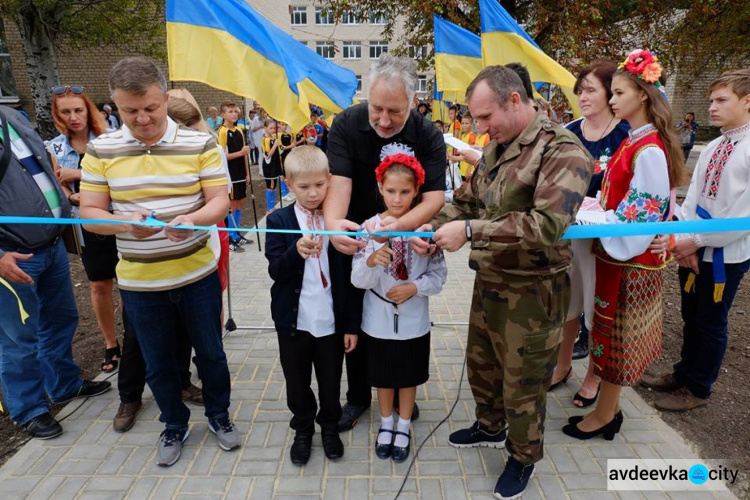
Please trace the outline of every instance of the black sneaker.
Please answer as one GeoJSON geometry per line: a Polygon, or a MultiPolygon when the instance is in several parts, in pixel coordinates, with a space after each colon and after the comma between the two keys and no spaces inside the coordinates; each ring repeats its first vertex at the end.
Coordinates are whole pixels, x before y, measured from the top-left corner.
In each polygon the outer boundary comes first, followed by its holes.
{"type": "Polygon", "coordinates": [[[346,403],[342,409],[342,414],[337,426],[338,432],[344,432],[353,429],[357,422],[359,417],[370,407],[366,406],[357,406],[346,403]]]}
{"type": "Polygon", "coordinates": [[[503,500],[509,500],[517,498],[521,496],[525,490],[529,481],[533,476],[535,467],[534,464],[525,465],[519,462],[512,457],[509,457],[504,470],[498,480],[494,489],[494,497],[503,500]]]}
{"type": "Polygon", "coordinates": [[[312,434],[303,434],[297,433],[294,438],[294,440],[290,450],[290,457],[293,464],[298,465],[305,465],[308,461],[310,457],[312,445],[312,434]]]}
{"type": "Polygon", "coordinates": [[[96,396],[108,391],[111,387],[111,383],[108,381],[97,381],[83,380],[82,384],[76,392],[65,397],[57,401],[52,401],[53,404],[63,404],[77,398],[96,396]]]}
{"type": "Polygon", "coordinates": [[[325,456],[330,460],[334,460],[343,457],[344,453],[344,446],[337,432],[333,431],[322,431],[322,443],[325,456]]]}
{"type": "Polygon", "coordinates": [[[507,436],[507,430],[505,429],[493,433],[488,431],[485,427],[481,425],[479,421],[475,421],[475,423],[469,428],[456,431],[451,434],[448,441],[450,445],[459,448],[483,447],[496,448],[501,448],[505,443],[507,436]]]}
{"type": "Polygon", "coordinates": [[[56,437],[62,434],[63,430],[59,422],[52,417],[50,413],[46,412],[33,418],[24,424],[23,426],[27,433],[33,438],[45,440],[56,437]]]}

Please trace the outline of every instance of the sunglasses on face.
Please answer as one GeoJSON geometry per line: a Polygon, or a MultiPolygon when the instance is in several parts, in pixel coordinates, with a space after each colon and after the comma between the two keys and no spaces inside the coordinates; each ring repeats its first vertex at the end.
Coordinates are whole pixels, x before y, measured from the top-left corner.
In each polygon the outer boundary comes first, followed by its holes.
{"type": "Polygon", "coordinates": [[[78,95],[82,94],[84,91],[84,87],[81,85],[60,85],[52,87],[53,94],[58,95],[63,95],[66,91],[70,90],[71,93],[78,95]]]}

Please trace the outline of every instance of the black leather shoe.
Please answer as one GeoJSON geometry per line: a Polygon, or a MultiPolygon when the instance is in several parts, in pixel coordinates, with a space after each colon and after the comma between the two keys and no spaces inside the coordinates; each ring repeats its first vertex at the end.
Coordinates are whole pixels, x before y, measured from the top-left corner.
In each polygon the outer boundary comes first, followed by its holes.
{"type": "Polygon", "coordinates": [[[328,459],[333,460],[341,458],[344,454],[344,446],[337,432],[326,432],[322,433],[322,443],[325,455],[328,459]]]}
{"type": "Polygon", "coordinates": [[[400,447],[395,445],[392,446],[392,450],[391,457],[394,462],[399,463],[404,462],[408,457],[410,453],[410,449],[411,441],[410,433],[404,433],[396,430],[393,434],[406,436],[409,440],[408,444],[404,447],[400,447]]]}
{"type": "MultiPolygon", "coordinates": [[[[621,410],[615,415],[615,419],[618,423],[616,427],[616,431],[614,432],[619,432],[621,427],[624,420],[624,417],[621,410]]],[[[584,416],[578,415],[580,416],[575,416],[569,417],[568,422],[570,424],[576,425],[584,419],[584,416]]]]}
{"type": "Polygon", "coordinates": [[[589,332],[586,328],[584,323],[581,322],[579,333],[579,337],[574,346],[574,349],[572,357],[573,360],[577,360],[586,358],[589,354],[589,332]]]}
{"type": "Polygon", "coordinates": [[[111,383],[108,381],[99,381],[83,380],[82,384],[77,391],[57,401],[52,401],[53,404],[63,404],[77,398],[96,396],[108,391],[111,387],[111,383]]]}
{"type": "Polygon", "coordinates": [[[293,464],[298,465],[305,465],[308,461],[311,454],[312,440],[313,434],[296,434],[290,452],[290,457],[293,464]]]}
{"type": "Polygon", "coordinates": [[[386,459],[390,457],[392,453],[393,447],[393,437],[394,431],[389,429],[384,429],[380,428],[378,432],[378,436],[381,433],[391,433],[391,439],[389,443],[385,444],[381,444],[376,441],[375,452],[376,450],[376,456],[381,459],[386,459]]]}
{"type": "Polygon", "coordinates": [[[587,440],[602,434],[606,441],[612,441],[618,432],[622,422],[618,420],[617,415],[611,421],[598,429],[589,432],[580,430],[576,424],[569,424],[563,427],[562,431],[565,434],[580,440],[587,440]]]}
{"type": "Polygon", "coordinates": [[[62,434],[63,430],[59,422],[52,417],[50,413],[46,412],[33,418],[22,426],[32,438],[41,439],[48,439],[56,437],[62,434]]]}
{"type": "Polygon", "coordinates": [[[347,403],[342,407],[342,414],[337,425],[337,430],[340,432],[344,432],[352,429],[356,424],[359,418],[369,407],[367,406],[358,406],[347,403]]]}

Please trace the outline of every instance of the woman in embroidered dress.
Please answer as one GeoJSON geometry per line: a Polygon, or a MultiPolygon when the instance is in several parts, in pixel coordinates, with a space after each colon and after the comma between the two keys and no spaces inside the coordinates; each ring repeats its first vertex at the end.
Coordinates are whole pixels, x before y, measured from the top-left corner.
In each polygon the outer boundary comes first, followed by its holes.
{"type": "MultiPolygon", "coordinates": [[[[416,395],[416,388],[427,381],[430,349],[429,296],[440,292],[447,277],[447,268],[442,251],[438,250],[431,255],[422,257],[416,254],[406,238],[391,238],[388,242],[380,243],[374,238],[361,238],[368,243],[353,258],[351,280],[354,286],[368,290],[364,298],[361,330],[366,334],[368,376],[370,385],[376,387],[381,417],[381,423],[376,442],[376,453],[379,458],[402,462],[408,458],[410,447],[410,423],[416,395]],[[398,423],[394,429],[393,409],[395,390],[398,390],[400,414],[398,423]]],[[[397,219],[408,213],[418,200],[419,188],[424,182],[425,176],[423,168],[414,156],[401,153],[385,157],[375,172],[387,211],[364,222],[367,232],[376,232],[385,218],[397,219]]]]}
{"type": "MultiPolygon", "coordinates": [[[[592,335],[590,361],[594,366],[594,374],[602,378],[599,401],[594,411],[584,417],[571,417],[562,432],[577,439],[588,439],[601,434],[610,441],[619,430],[623,420],[619,405],[621,386],[630,386],[638,381],[648,365],[660,355],[662,328],[662,271],[666,264],[667,254],[657,254],[648,250],[654,236],[602,237],[595,242],[596,276],[595,314],[592,335]]],[[[610,161],[603,180],[601,202],[609,223],[643,223],[663,221],[669,212],[670,189],[685,181],[684,162],[679,140],[672,126],[671,111],[659,81],[662,70],[656,58],[648,51],[633,51],[619,68],[613,79],[611,105],[616,118],[629,121],[631,128],[629,137],[620,147],[610,161]]]]}
{"type": "MultiPolygon", "coordinates": [[[[61,134],[49,141],[46,145],[51,157],[55,173],[61,185],[76,213],[80,198],[79,189],[81,174],[80,165],[90,141],[107,131],[107,125],[104,118],[87,95],[82,85],[60,85],[52,88],[52,115],[57,129],[61,134]]],[[[115,269],[118,260],[115,237],[97,235],[89,232],[81,227],[79,235],[83,241],[81,257],[84,268],[90,283],[91,300],[97,322],[105,340],[105,358],[101,365],[101,370],[108,374],[117,368],[121,354],[121,349],[117,340],[115,322],[115,305],[113,297],[115,269]]]]}

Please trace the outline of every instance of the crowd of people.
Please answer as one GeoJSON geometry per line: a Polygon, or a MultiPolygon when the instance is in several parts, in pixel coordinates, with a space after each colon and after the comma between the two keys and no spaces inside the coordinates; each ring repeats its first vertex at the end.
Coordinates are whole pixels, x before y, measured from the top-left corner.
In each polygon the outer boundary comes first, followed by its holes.
{"type": "MultiPolygon", "coordinates": [[[[316,109],[305,129],[294,133],[259,109],[240,124],[240,107],[229,101],[209,110],[205,120],[194,98],[184,89],[167,90],[167,81],[153,61],[126,57],[112,68],[108,84],[122,124],[98,112],[80,85],[53,87],[53,114],[60,135],[45,146],[21,114],[1,106],[0,205],[3,214],[109,220],[81,227],[83,265],[91,283],[92,303],[106,343],[103,371],[117,370],[120,405],[112,426],[123,433],[135,426],[146,382],[152,390],[164,427],[157,444],[157,464],[168,467],[178,461],[189,432],[187,401],[201,405],[219,447],[229,452],[244,442],[229,414],[231,383],[222,341],[222,292],[226,287],[229,249],[242,249],[241,217],[251,165],[259,164],[267,186],[267,228],[297,231],[267,233],[265,253],[272,282],[270,310],[276,328],[294,439],[289,452],[293,464],[308,463],[317,422],[327,459],[341,459],[345,451],[340,433],[353,429],[376,393],[380,420],[373,451],[378,458],[402,462],[411,455],[412,422],[420,416],[416,389],[429,379],[431,328],[428,298],[439,293],[449,277],[445,254],[470,245],[469,265],[475,272],[466,349],[469,382],[476,406],[476,422],[449,434],[451,446],[507,448],[508,458],[493,490],[497,498],[517,498],[525,489],[543,452],[547,393],[569,380],[573,358],[587,352],[590,368],[570,406],[595,407],[586,415],[571,417],[561,431],[573,439],[614,438],[627,423],[620,408],[621,388],[640,383],[666,393],[655,405],[661,410],[686,411],[707,404],[727,346],[728,316],[738,285],[750,266],[750,232],[605,237],[571,242],[562,238],[584,205],[612,224],[750,217],[750,69],[726,72],[709,87],[709,115],[722,134],[701,152],[682,206],[677,204],[676,188],[688,183],[684,164],[697,128],[692,113],[676,126],[662,84],[662,69],[651,51],[632,51],[620,65],[598,61],[580,70],[575,86],[582,117],[560,125],[534,96],[528,73],[520,63],[483,68],[466,90],[467,110],[451,106],[448,123],[435,126],[426,104],[415,102],[417,78],[413,61],[385,54],[373,64],[367,100],[336,115],[329,130],[316,109]],[[684,326],[681,359],[668,374],[645,373],[661,352],[663,275],[672,257],[678,261],[684,326]],[[125,327],[122,350],[116,336],[113,288],[117,279],[125,327]],[[435,232],[431,239],[377,234],[415,230],[435,232]],[[310,234],[321,229],[358,232],[357,238],[310,234]],[[461,139],[467,148],[445,147],[445,132],[461,139]],[[295,202],[274,211],[276,190],[295,202]],[[339,399],[343,366],[348,374],[344,406],[339,399]],[[202,386],[191,384],[191,351],[202,386]],[[318,382],[318,401],[311,387],[313,368],[318,382]],[[229,231],[206,230],[225,222],[229,231]]],[[[70,347],[77,320],[62,225],[0,226],[0,379],[10,417],[36,439],[54,438],[63,430],[49,412],[50,404],[102,394],[111,384],[82,379],[70,347]]]]}

